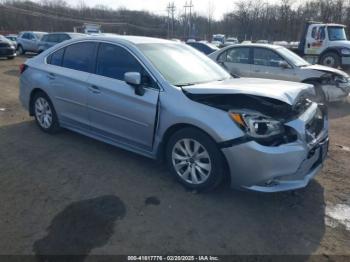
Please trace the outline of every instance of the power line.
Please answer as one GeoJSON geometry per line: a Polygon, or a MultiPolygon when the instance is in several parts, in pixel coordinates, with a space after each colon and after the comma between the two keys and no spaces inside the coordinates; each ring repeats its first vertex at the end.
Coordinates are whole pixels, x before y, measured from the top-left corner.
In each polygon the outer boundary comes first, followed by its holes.
{"type": "Polygon", "coordinates": [[[187,17],[186,13],[187,15],[187,9],[189,9],[189,13],[188,26],[189,27],[188,34],[189,32],[188,37],[191,37],[192,33],[192,9],[194,6],[192,0],[190,0],[188,4],[187,0],[184,7],[185,9],[185,18],[187,21],[186,15],[187,17]]]}
{"type": "Polygon", "coordinates": [[[168,38],[172,38],[174,35],[174,16],[176,8],[174,4],[174,2],[170,3],[169,3],[167,7],[168,19],[168,38]],[[170,21],[170,17],[171,19],[171,24],[170,21]],[[171,32],[170,30],[171,27],[171,32]]]}

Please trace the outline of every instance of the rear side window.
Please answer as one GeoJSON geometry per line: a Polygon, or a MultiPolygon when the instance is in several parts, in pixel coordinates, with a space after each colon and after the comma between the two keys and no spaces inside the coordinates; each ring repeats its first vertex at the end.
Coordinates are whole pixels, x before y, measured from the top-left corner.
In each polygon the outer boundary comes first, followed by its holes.
{"type": "Polygon", "coordinates": [[[65,48],[63,48],[59,50],[50,55],[47,60],[49,64],[53,65],[60,66],[62,65],[62,61],[64,53],[65,48]]]}
{"type": "Polygon", "coordinates": [[[92,42],[83,42],[81,43],[73,44],[65,48],[65,52],[64,54],[62,66],[67,68],[85,72],[90,72],[93,67],[93,63],[94,59],[93,55],[95,48],[96,44],[92,42]]]}
{"type": "Polygon", "coordinates": [[[65,34],[62,34],[58,35],[57,41],[58,43],[62,42],[66,40],[69,40],[71,38],[67,35],[65,34]]]}
{"type": "Polygon", "coordinates": [[[100,46],[98,53],[97,62],[96,74],[124,81],[124,74],[127,72],[138,72],[142,73],[143,69],[139,62],[136,59],[136,58],[123,48],[115,45],[102,43],[100,46]]]}

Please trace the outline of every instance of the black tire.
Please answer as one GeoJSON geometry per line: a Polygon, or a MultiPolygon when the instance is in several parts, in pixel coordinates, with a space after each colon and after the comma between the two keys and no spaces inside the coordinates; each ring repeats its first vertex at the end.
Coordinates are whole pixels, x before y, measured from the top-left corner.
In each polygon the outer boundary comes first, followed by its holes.
{"type": "Polygon", "coordinates": [[[333,52],[328,52],[324,54],[323,54],[320,60],[320,63],[323,65],[335,68],[337,68],[341,66],[341,59],[339,55],[337,53],[333,52]]]}
{"type": "MultiPolygon", "coordinates": [[[[180,130],[173,134],[169,140],[167,144],[166,151],[166,160],[168,168],[171,173],[176,179],[178,181],[187,188],[194,190],[201,191],[208,191],[213,189],[217,187],[221,182],[224,176],[225,164],[224,159],[216,144],[211,137],[210,137],[205,133],[195,128],[188,127],[180,130]],[[211,169],[207,176],[207,179],[201,183],[197,184],[190,183],[180,176],[177,172],[173,163],[173,158],[172,156],[174,148],[178,142],[184,139],[189,139],[194,140],[199,143],[207,152],[209,156],[210,160],[211,169]]],[[[197,171],[194,172],[198,174],[195,177],[200,178],[197,171]]],[[[189,166],[184,166],[185,169],[190,168],[189,166]]],[[[192,150],[194,146],[192,143],[192,150]]],[[[191,165],[196,165],[195,163],[191,165]]]]}
{"type": "Polygon", "coordinates": [[[54,107],[49,97],[43,92],[40,91],[36,93],[35,94],[31,102],[31,109],[33,113],[37,124],[41,130],[47,133],[53,134],[54,133],[58,133],[56,132],[60,131],[60,127],[56,112],[54,107]],[[48,104],[51,111],[52,119],[50,126],[46,127],[43,126],[40,122],[35,106],[36,103],[39,98],[44,99],[48,104]]]}
{"type": "Polygon", "coordinates": [[[21,45],[18,45],[17,50],[19,55],[24,55],[26,52],[21,45]]]}
{"type": "Polygon", "coordinates": [[[9,60],[12,60],[16,57],[13,56],[7,57],[9,60]]]}
{"type": "Polygon", "coordinates": [[[314,102],[321,103],[325,103],[326,101],[326,96],[322,88],[320,83],[316,81],[307,81],[304,83],[310,84],[314,86],[315,96],[310,99],[314,101],[314,102]]]}

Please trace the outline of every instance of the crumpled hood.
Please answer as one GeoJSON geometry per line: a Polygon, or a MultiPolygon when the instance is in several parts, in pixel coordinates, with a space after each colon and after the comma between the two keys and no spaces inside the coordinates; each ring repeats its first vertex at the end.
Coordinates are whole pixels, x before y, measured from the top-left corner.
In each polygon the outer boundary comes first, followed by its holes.
{"type": "Polygon", "coordinates": [[[267,97],[279,100],[289,104],[294,105],[297,101],[299,97],[303,94],[308,92],[312,94],[313,90],[312,85],[294,82],[274,80],[255,78],[236,78],[222,81],[219,81],[182,87],[183,90],[189,93],[194,94],[243,94],[259,96],[263,97],[267,97]]]}
{"type": "Polygon", "coordinates": [[[317,65],[312,65],[303,67],[302,69],[310,69],[320,71],[327,73],[332,73],[341,76],[345,77],[349,77],[348,74],[341,70],[334,68],[326,66],[315,64],[317,65]]]}

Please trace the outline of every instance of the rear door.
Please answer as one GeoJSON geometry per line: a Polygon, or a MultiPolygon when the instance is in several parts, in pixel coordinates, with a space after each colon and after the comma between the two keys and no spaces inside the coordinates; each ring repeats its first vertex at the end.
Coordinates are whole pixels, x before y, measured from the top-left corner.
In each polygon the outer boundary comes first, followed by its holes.
{"type": "Polygon", "coordinates": [[[87,81],[94,66],[94,52],[95,54],[97,44],[94,42],[81,42],[79,43],[75,43],[64,48],[58,50],[48,57],[48,62],[50,65],[47,70],[47,76],[50,81],[51,92],[54,97],[55,107],[59,118],[61,122],[73,128],[82,129],[89,129],[89,122],[87,104],[87,98],[88,90],[90,86],[87,81]]]}
{"type": "Polygon", "coordinates": [[[129,146],[135,146],[144,150],[152,150],[154,129],[158,102],[159,89],[155,81],[145,68],[131,52],[123,47],[115,44],[101,43],[98,50],[95,73],[90,76],[88,81],[90,84],[88,95],[88,104],[92,130],[99,135],[129,146]],[[124,80],[124,74],[127,72],[139,72],[142,76],[142,84],[147,92],[142,96],[136,95],[134,87],[127,84],[124,80]]]}
{"type": "Polygon", "coordinates": [[[233,74],[244,77],[249,77],[251,73],[251,69],[250,48],[248,47],[235,47],[233,48],[227,49],[226,51],[219,56],[217,61],[220,64],[227,70],[232,74],[233,74]]]}
{"type": "Polygon", "coordinates": [[[251,74],[251,77],[262,78],[282,80],[291,81],[295,81],[295,70],[292,66],[288,64],[288,62],[273,50],[268,48],[258,47],[253,47],[253,62],[251,74]],[[285,68],[280,66],[280,62],[286,62],[289,66],[289,68],[285,68]]]}

